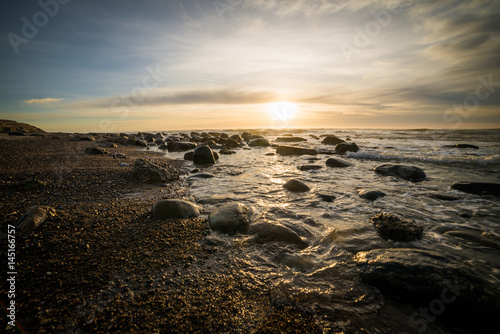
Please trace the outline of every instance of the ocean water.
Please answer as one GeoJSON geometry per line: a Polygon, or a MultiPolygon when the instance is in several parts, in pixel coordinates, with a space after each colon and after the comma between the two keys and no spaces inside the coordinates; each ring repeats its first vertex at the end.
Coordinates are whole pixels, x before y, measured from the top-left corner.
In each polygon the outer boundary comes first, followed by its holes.
{"type": "MultiPolygon", "coordinates": [[[[353,260],[356,253],[378,249],[401,248],[416,248],[436,251],[451,258],[459,258],[486,281],[500,288],[500,197],[467,194],[450,188],[453,182],[500,182],[500,130],[373,130],[246,130],[251,133],[264,135],[272,144],[302,146],[323,152],[316,156],[291,156],[267,155],[276,152],[275,147],[257,148],[244,147],[235,149],[236,155],[220,155],[220,159],[214,166],[200,167],[188,162],[183,166],[186,171],[197,168],[215,175],[209,179],[184,177],[183,181],[192,199],[202,207],[205,215],[222,202],[238,201],[252,208],[254,219],[269,219],[293,226],[311,245],[302,250],[292,246],[274,243],[254,245],[244,236],[232,237],[216,234],[209,237],[211,243],[223,245],[234,263],[250,279],[260,284],[275,286],[276,290],[288,296],[292,295],[312,309],[327,309],[354,315],[370,314],[382,309],[387,300],[378,290],[363,283],[359,278],[359,270],[353,260]],[[423,240],[406,243],[382,240],[369,220],[379,212],[395,213],[424,227],[423,240]],[[357,153],[350,152],[340,157],[354,165],[346,168],[331,168],[324,165],[327,158],[340,156],[333,154],[334,146],[320,144],[324,135],[332,135],[355,142],[361,148],[357,153]],[[413,182],[376,174],[373,170],[376,166],[387,163],[406,164],[422,168],[428,177],[423,182],[413,182]],[[285,190],[282,185],[291,178],[299,179],[311,187],[311,191],[304,193],[293,193],[285,190]],[[358,197],[358,191],[362,189],[382,191],[388,195],[373,202],[358,197]],[[284,134],[291,134],[308,140],[300,143],[279,143],[274,140],[284,134]],[[458,200],[446,201],[430,197],[433,192],[456,196],[458,200]],[[321,170],[301,171],[296,167],[311,163],[321,165],[321,170]],[[480,149],[445,148],[460,143],[474,144],[480,149]],[[323,201],[319,194],[333,195],[336,199],[331,202],[323,201]],[[330,233],[332,242],[319,242],[330,233]]],[[[408,312],[392,315],[400,318],[401,328],[393,330],[408,331],[408,312]]],[[[185,153],[165,152],[167,158],[182,159],[185,153]]],[[[244,132],[227,130],[228,135],[244,132]]],[[[447,332],[446,325],[442,331],[438,327],[437,332],[447,332]]],[[[336,324],[341,330],[343,324],[336,324]]]]}

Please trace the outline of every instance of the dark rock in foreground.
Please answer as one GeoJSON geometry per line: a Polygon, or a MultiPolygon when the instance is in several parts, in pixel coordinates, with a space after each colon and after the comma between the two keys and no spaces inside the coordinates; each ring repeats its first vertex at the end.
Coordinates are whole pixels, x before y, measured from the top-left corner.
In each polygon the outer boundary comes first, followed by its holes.
{"type": "Polygon", "coordinates": [[[252,147],[266,147],[270,146],[270,144],[268,140],[263,138],[259,138],[248,141],[250,142],[247,144],[252,147]]]}
{"type": "Polygon", "coordinates": [[[211,148],[205,145],[201,145],[203,146],[199,146],[194,150],[193,157],[193,162],[196,164],[215,164],[216,160],[214,156],[213,152],[211,148]]]}
{"type": "Polygon", "coordinates": [[[196,205],[190,202],[181,200],[172,199],[164,200],[155,203],[152,209],[154,219],[169,219],[167,218],[184,219],[189,218],[198,217],[200,213],[196,205]]]}
{"type": "Polygon", "coordinates": [[[347,152],[358,152],[359,150],[359,148],[355,143],[349,142],[350,143],[344,142],[337,144],[335,148],[335,152],[338,154],[343,154],[347,152]]]}
{"type": "Polygon", "coordinates": [[[310,149],[294,146],[279,146],[277,149],[276,153],[282,155],[316,155],[317,153],[318,152],[314,149],[310,149]]]}
{"type": "Polygon", "coordinates": [[[333,135],[325,137],[322,141],[322,144],[329,145],[336,145],[345,141],[333,135]]]}
{"type": "Polygon", "coordinates": [[[305,248],[309,246],[296,232],[289,228],[277,222],[271,221],[263,221],[261,222],[257,222],[253,224],[249,227],[248,233],[256,236],[255,240],[259,243],[276,242],[285,242],[290,244],[294,244],[301,248],[305,248]]]}
{"type": "Polygon", "coordinates": [[[326,165],[329,167],[348,167],[353,166],[352,164],[344,160],[336,158],[330,158],[326,161],[326,165]]]}
{"type": "Polygon", "coordinates": [[[292,179],[288,181],[282,186],[286,189],[293,192],[306,192],[310,190],[310,189],[311,188],[301,181],[294,179],[292,179]]]}
{"type": "Polygon", "coordinates": [[[412,166],[403,165],[383,164],[385,165],[378,166],[374,169],[376,173],[386,176],[392,176],[412,181],[418,181],[422,180],[426,178],[426,174],[421,168],[412,166]]]}
{"type": "Polygon", "coordinates": [[[386,195],[384,192],[376,190],[369,190],[363,189],[365,190],[360,190],[358,194],[360,198],[366,199],[367,200],[374,201],[378,199],[379,198],[386,196],[386,195]]]}
{"type": "Polygon", "coordinates": [[[28,233],[37,229],[44,223],[49,219],[55,216],[56,210],[50,207],[37,205],[32,207],[19,219],[17,223],[16,228],[21,234],[28,233]]]}
{"type": "Polygon", "coordinates": [[[371,218],[371,222],[373,223],[379,234],[383,239],[387,240],[408,242],[416,240],[421,239],[423,234],[423,227],[420,226],[412,222],[406,221],[402,219],[398,216],[390,213],[380,213],[371,218]]]}
{"type": "Polygon", "coordinates": [[[452,184],[451,188],[457,190],[468,193],[480,195],[489,195],[500,196],[500,184],[496,183],[470,182],[472,183],[462,182],[452,184]]]}
{"type": "Polygon", "coordinates": [[[210,228],[213,230],[232,235],[239,233],[247,233],[250,222],[250,210],[243,204],[234,202],[232,203],[226,203],[218,207],[211,212],[208,216],[210,228]]]}

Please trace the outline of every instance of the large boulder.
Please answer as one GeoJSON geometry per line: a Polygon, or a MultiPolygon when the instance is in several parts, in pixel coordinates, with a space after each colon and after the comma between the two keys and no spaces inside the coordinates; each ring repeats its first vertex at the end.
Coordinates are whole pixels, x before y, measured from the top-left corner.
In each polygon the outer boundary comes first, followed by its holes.
{"type": "Polygon", "coordinates": [[[50,207],[37,205],[32,207],[19,219],[17,223],[16,228],[21,234],[28,233],[35,230],[48,220],[54,217],[56,213],[56,210],[50,207]]]}
{"type": "Polygon", "coordinates": [[[138,179],[144,182],[165,182],[179,179],[179,174],[178,170],[171,166],[166,164],[162,165],[158,164],[146,159],[137,159],[134,164],[134,168],[131,174],[138,179]]]}
{"type": "Polygon", "coordinates": [[[348,167],[352,166],[352,164],[344,160],[337,158],[330,158],[326,161],[326,165],[329,167],[348,167]]]}
{"type": "Polygon", "coordinates": [[[322,140],[322,144],[329,145],[336,145],[344,142],[345,141],[333,135],[331,135],[326,137],[322,140]]]}
{"type": "MultiPolygon", "coordinates": [[[[230,139],[226,139],[223,143],[226,147],[235,148],[239,147],[240,144],[239,143],[236,139],[232,138],[228,138],[230,139]]],[[[239,138],[239,135],[238,136],[239,138]]]]}
{"type": "Polygon", "coordinates": [[[215,209],[208,216],[210,228],[213,230],[232,235],[239,233],[247,233],[250,222],[250,210],[243,204],[235,202],[223,204],[215,209]]]}
{"type": "Polygon", "coordinates": [[[383,164],[385,165],[378,166],[373,170],[377,173],[386,176],[392,176],[403,179],[413,181],[418,181],[422,180],[426,178],[426,174],[421,168],[413,166],[388,164],[383,164]]]}
{"type": "Polygon", "coordinates": [[[344,142],[337,144],[335,147],[335,152],[338,154],[343,154],[347,152],[355,152],[359,151],[359,147],[354,143],[350,142],[344,142]]]}
{"type": "Polygon", "coordinates": [[[288,227],[283,225],[278,222],[272,221],[260,221],[253,224],[251,224],[248,230],[248,234],[255,235],[255,239],[258,243],[277,242],[285,242],[289,244],[294,244],[301,248],[305,248],[308,247],[308,243],[301,238],[297,233],[288,227]]]}
{"type": "Polygon", "coordinates": [[[184,219],[198,217],[200,213],[198,207],[194,204],[190,202],[182,200],[172,199],[168,199],[166,200],[162,200],[154,204],[152,209],[153,217],[156,219],[169,219],[167,218],[184,219]]]}
{"type": "Polygon", "coordinates": [[[489,195],[500,196],[500,184],[496,183],[472,182],[461,182],[452,184],[451,188],[457,190],[468,193],[480,195],[489,195]]]}
{"type": "Polygon", "coordinates": [[[194,151],[193,158],[193,162],[196,164],[214,164],[216,161],[213,152],[211,148],[205,145],[204,145],[197,147],[194,151]]]}
{"type": "Polygon", "coordinates": [[[277,154],[284,155],[316,155],[317,153],[318,152],[314,149],[310,149],[294,146],[279,146],[277,149],[277,154]]]}
{"type": "Polygon", "coordinates": [[[169,151],[177,152],[184,151],[186,151],[191,150],[197,147],[197,144],[192,142],[170,142],[168,143],[169,151]]]}
{"type": "Polygon", "coordinates": [[[398,216],[390,213],[380,213],[371,218],[371,221],[377,230],[377,231],[382,238],[386,240],[408,242],[416,240],[421,239],[423,234],[423,227],[411,222],[404,220],[398,216]]]}
{"type": "Polygon", "coordinates": [[[293,192],[306,192],[310,190],[310,189],[311,188],[301,181],[294,179],[292,179],[288,181],[282,186],[286,189],[293,192]]]}
{"type": "Polygon", "coordinates": [[[248,141],[250,142],[247,144],[252,147],[266,147],[270,146],[270,144],[268,140],[264,138],[259,138],[248,141]]]}

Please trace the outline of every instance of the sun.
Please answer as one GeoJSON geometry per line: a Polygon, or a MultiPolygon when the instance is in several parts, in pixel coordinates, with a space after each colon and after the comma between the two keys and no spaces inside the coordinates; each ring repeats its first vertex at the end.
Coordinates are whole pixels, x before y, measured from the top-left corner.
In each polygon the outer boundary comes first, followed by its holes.
{"type": "Polygon", "coordinates": [[[290,120],[294,118],[298,112],[298,106],[294,103],[284,101],[280,101],[269,104],[268,108],[268,112],[273,119],[280,121],[286,121],[290,120]]]}

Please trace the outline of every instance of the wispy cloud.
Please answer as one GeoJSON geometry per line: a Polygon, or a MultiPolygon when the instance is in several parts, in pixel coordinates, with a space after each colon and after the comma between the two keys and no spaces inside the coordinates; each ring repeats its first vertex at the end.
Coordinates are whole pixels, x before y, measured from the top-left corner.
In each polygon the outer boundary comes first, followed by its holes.
{"type": "Polygon", "coordinates": [[[58,102],[63,100],[63,98],[45,98],[41,99],[33,99],[22,101],[25,103],[30,105],[37,104],[46,104],[58,102]]]}

